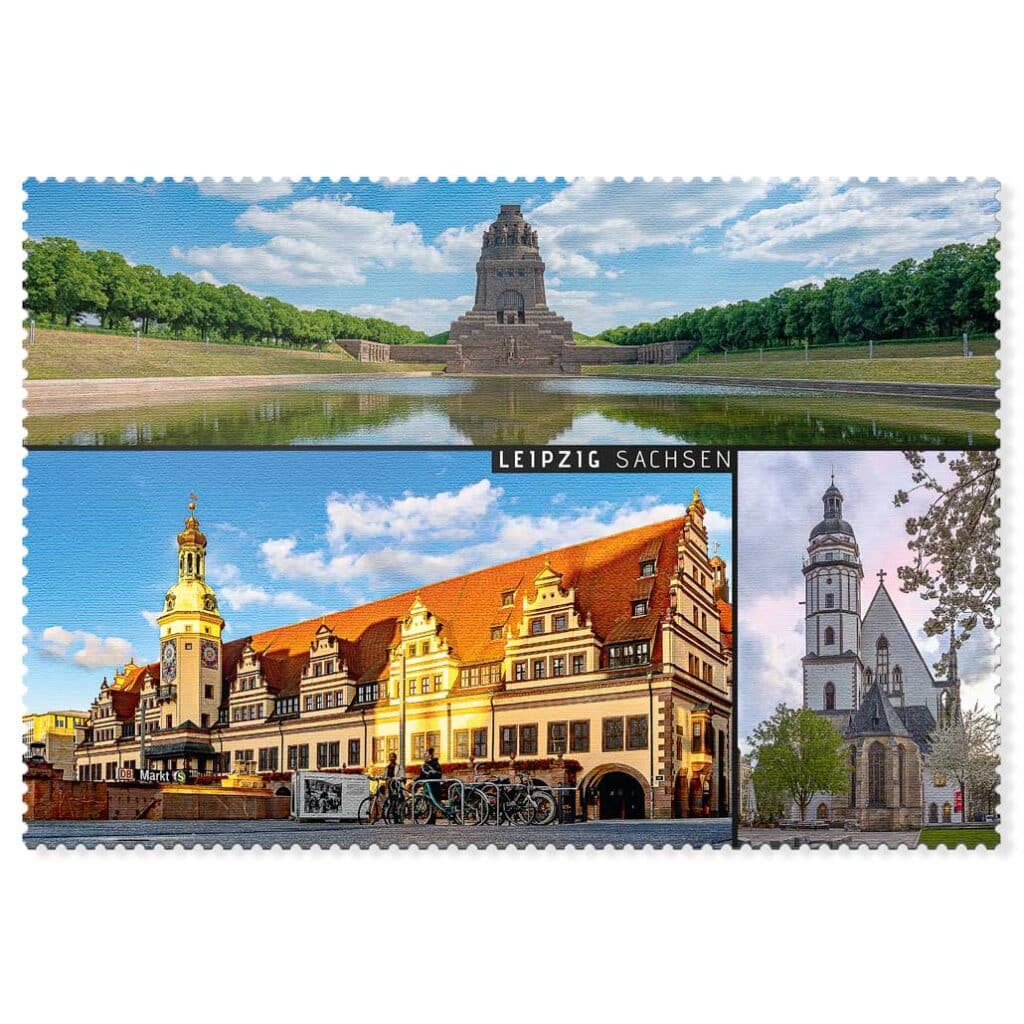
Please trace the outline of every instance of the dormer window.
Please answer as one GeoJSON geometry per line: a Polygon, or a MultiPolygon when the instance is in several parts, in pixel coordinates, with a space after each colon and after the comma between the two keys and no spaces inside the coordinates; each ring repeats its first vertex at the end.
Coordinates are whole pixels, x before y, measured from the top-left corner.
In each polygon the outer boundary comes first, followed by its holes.
{"type": "Polygon", "coordinates": [[[649,603],[647,599],[640,599],[632,602],[632,613],[633,617],[642,617],[648,615],[649,603]]]}
{"type": "Polygon", "coordinates": [[[650,577],[655,575],[656,567],[656,562],[653,560],[646,560],[641,562],[640,571],[640,575],[643,577],[650,577]]]}
{"type": "Polygon", "coordinates": [[[515,590],[509,590],[502,593],[502,607],[510,607],[514,604],[515,590]]]}
{"type": "Polygon", "coordinates": [[[499,625],[491,627],[491,641],[499,641],[502,639],[503,631],[503,627],[499,625]]]}

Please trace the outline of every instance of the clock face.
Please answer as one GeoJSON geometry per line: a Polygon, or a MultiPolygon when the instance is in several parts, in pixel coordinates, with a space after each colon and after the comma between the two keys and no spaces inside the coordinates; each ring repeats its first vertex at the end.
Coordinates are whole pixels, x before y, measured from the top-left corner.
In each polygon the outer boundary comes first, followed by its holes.
{"type": "Polygon", "coordinates": [[[161,677],[164,682],[168,683],[173,682],[176,677],[176,645],[174,640],[168,640],[163,643],[161,650],[161,677]]]}
{"type": "Polygon", "coordinates": [[[203,640],[201,644],[201,657],[202,665],[207,668],[214,669],[218,666],[218,662],[219,658],[217,645],[213,641],[207,640],[203,640]]]}

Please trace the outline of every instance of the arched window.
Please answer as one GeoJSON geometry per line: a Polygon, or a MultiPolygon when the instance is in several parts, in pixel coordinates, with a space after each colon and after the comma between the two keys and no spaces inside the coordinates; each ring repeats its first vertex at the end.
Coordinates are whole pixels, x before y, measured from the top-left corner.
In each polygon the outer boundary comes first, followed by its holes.
{"type": "Polygon", "coordinates": [[[892,673],[892,685],[891,689],[895,692],[898,692],[902,690],[903,680],[902,670],[900,666],[893,666],[892,673]]]}
{"type": "Polygon", "coordinates": [[[950,802],[945,802],[942,807],[942,823],[950,823],[952,819],[952,808],[950,802]]]}
{"type": "Polygon", "coordinates": [[[928,821],[931,823],[938,823],[938,808],[936,803],[932,802],[929,806],[928,817],[928,821]]]}
{"type": "Polygon", "coordinates": [[[191,574],[193,569],[193,560],[192,555],[190,552],[187,556],[187,570],[188,574],[191,574]]]}
{"type": "Polygon", "coordinates": [[[905,802],[905,788],[904,784],[905,770],[905,752],[903,746],[897,746],[897,784],[899,805],[903,806],[905,802]]]}
{"type": "Polygon", "coordinates": [[[876,643],[876,659],[875,674],[879,683],[883,686],[887,686],[889,679],[889,644],[887,639],[883,634],[876,643]]]}
{"type": "Polygon", "coordinates": [[[835,633],[833,627],[826,627],[824,631],[824,646],[832,646],[835,642],[835,633]]]}
{"type": "Polygon", "coordinates": [[[507,289],[499,295],[497,302],[497,319],[499,323],[525,323],[525,302],[521,293],[513,289],[507,289]]]}
{"type": "Polygon", "coordinates": [[[835,704],[836,694],[834,684],[829,680],[824,687],[824,702],[825,710],[835,710],[835,704]]]}
{"type": "Polygon", "coordinates": [[[816,811],[816,818],[820,821],[828,820],[828,808],[825,802],[820,802],[816,811]]]}
{"type": "Polygon", "coordinates": [[[870,688],[873,680],[873,671],[869,668],[865,668],[864,673],[865,689],[870,688]]]}
{"type": "Polygon", "coordinates": [[[869,746],[868,753],[868,801],[870,807],[886,807],[885,794],[885,748],[881,742],[876,741],[869,746]]]}

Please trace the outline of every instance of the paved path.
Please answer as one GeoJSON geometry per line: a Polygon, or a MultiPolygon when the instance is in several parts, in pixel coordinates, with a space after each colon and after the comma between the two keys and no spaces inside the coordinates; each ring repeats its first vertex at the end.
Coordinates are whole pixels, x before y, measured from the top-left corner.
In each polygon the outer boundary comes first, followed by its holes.
{"type": "Polygon", "coordinates": [[[758,829],[740,828],[739,841],[757,847],[767,845],[773,846],[786,845],[814,846],[823,845],[833,847],[865,845],[874,848],[884,846],[895,848],[901,845],[916,847],[919,836],[919,831],[885,832],[866,832],[837,829],[800,830],[796,829],[758,829]]]}
{"type": "Polygon", "coordinates": [[[723,845],[731,843],[732,827],[731,819],[681,819],[677,820],[594,822],[542,827],[482,826],[401,826],[307,823],[288,821],[49,821],[28,823],[24,841],[30,848],[84,845],[90,848],[120,844],[150,848],[158,846],[262,846],[365,846],[469,846],[564,847],[645,846],[723,845]]]}

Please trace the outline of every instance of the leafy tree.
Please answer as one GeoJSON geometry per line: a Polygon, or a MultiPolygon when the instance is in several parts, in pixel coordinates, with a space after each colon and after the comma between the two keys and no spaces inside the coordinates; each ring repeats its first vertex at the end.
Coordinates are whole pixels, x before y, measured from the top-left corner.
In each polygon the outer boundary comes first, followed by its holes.
{"type": "Polygon", "coordinates": [[[69,327],[73,319],[88,312],[102,312],[106,306],[106,299],[100,278],[94,265],[73,240],[65,238],[48,238],[36,243],[29,243],[25,267],[28,279],[28,308],[33,311],[46,313],[55,318],[62,318],[69,327]]]}
{"type": "Polygon", "coordinates": [[[905,506],[915,492],[925,491],[934,497],[923,514],[905,520],[913,563],[897,568],[903,593],[917,593],[933,606],[923,628],[930,637],[949,631],[949,648],[934,666],[941,675],[951,674],[950,654],[962,647],[980,622],[986,630],[993,630],[999,605],[999,550],[998,539],[1000,500],[998,490],[999,457],[995,451],[965,451],[951,458],[941,451],[934,456],[937,469],[932,470],[927,453],[916,451],[903,452],[911,468],[911,488],[898,491],[893,500],[897,508],[905,506]]]}
{"type": "Polygon", "coordinates": [[[757,726],[749,740],[753,782],[759,807],[778,807],[780,803],[793,802],[798,806],[800,819],[804,820],[810,802],[816,793],[841,793],[847,791],[849,773],[845,743],[841,735],[827,719],[807,709],[791,709],[780,703],[770,718],[757,726]]]}
{"type": "Polygon", "coordinates": [[[975,810],[987,810],[992,806],[998,781],[999,747],[998,719],[976,707],[940,725],[930,738],[931,746],[924,759],[926,767],[933,771],[939,771],[956,780],[962,795],[961,822],[969,820],[968,803],[975,810]]]}

